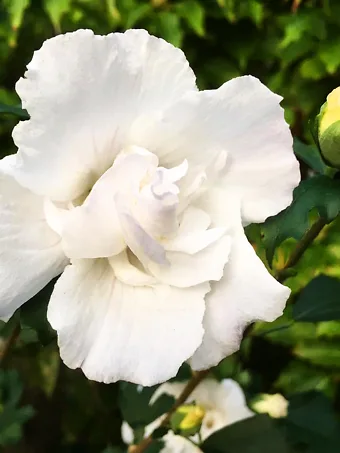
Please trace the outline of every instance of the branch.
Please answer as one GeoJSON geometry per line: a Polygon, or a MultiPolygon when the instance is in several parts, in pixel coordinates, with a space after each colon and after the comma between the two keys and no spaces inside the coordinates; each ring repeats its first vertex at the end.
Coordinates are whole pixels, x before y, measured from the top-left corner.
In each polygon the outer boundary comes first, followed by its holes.
{"type": "MultiPolygon", "coordinates": [[[[181,405],[185,403],[187,399],[203,379],[209,374],[210,370],[206,370],[195,373],[175,402],[171,409],[168,412],[165,417],[157,428],[166,427],[170,421],[172,415],[181,405]]],[[[142,440],[138,445],[134,445],[129,448],[129,453],[140,453],[144,452],[147,447],[151,444],[153,440],[152,436],[153,432],[151,434],[142,440]]]]}
{"type": "Polygon", "coordinates": [[[319,218],[310,228],[296,245],[284,266],[280,269],[278,269],[275,276],[278,281],[282,283],[289,275],[288,270],[296,265],[309,246],[319,234],[324,227],[327,223],[323,218],[319,218]]]}

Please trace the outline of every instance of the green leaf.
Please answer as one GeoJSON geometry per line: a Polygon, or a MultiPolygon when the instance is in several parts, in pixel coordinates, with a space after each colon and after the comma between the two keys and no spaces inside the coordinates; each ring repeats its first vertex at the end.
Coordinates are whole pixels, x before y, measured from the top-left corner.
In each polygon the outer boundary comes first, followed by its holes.
{"type": "Polygon", "coordinates": [[[199,36],[205,36],[204,21],[205,11],[203,7],[197,1],[193,0],[189,0],[182,3],[176,4],[176,11],[178,12],[179,16],[185,19],[191,29],[199,36]]]}
{"type": "Polygon", "coordinates": [[[42,345],[48,345],[56,336],[56,332],[51,327],[47,320],[47,306],[56,280],[52,280],[48,285],[29,301],[29,303],[22,306],[20,310],[20,320],[21,326],[24,332],[30,329],[36,332],[37,338],[42,345]]]}
{"type": "Polygon", "coordinates": [[[17,106],[12,106],[1,103],[0,104],[0,114],[9,114],[14,115],[18,117],[23,120],[25,120],[29,119],[29,115],[28,115],[27,111],[17,106]]]}
{"type": "Polygon", "coordinates": [[[339,53],[340,39],[337,38],[330,41],[323,42],[322,48],[318,55],[320,59],[324,64],[328,73],[333,74],[336,72],[340,65],[340,57],[339,53]]]}
{"type": "Polygon", "coordinates": [[[9,445],[17,442],[21,438],[22,432],[21,425],[23,424],[33,416],[34,412],[30,406],[17,407],[21,397],[23,388],[18,373],[14,370],[7,370],[9,371],[0,370],[0,446],[9,445]]]}
{"type": "Polygon", "coordinates": [[[7,10],[10,17],[10,22],[13,29],[16,30],[19,28],[22,22],[25,9],[29,6],[30,2],[30,0],[4,0],[4,4],[7,10]]]}
{"type": "Polygon", "coordinates": [[[292,204],[287,208],[276,216],[268,218],[262,227],[264,243],[268,261],[271,265],[275,249],[285,240],[289,238],[300,240],[309,228],[309,216],[312,209],[316,208],[320,216],[328,223],[335,219],[340,211],[340,181],[331,179],[323,175],[321,175],[302,181],[294,191],[292,204]]]}
{"type": "Polygon", "coordinates": [[[331,338],[335,338],[340,337],[340,321],[331,321],[327,322],[322,322],[318,324],[317,329],[317,336],[320,337],[331,338]]]}
{"type": "Polygon", "coordinates": [[[59,32],[61,31],[61,20],[62,16],[70,10],[72,0],[44,0],[44,7],[55,29],[59,32]]]}
{"type": "Polygon", "coordinates": [[[308,58],[303,61],[300,66],[300,72],[301,76],[307,79],[315,80],[319,80],[326,75],[326,70],[324,65],[318,57],[314,57],[312,58],[308,58]]]}
{"type": "Polygon", "coordinates": [[[150,404],[150,400],[155,391],[158,386],[148,387],[144,387],[130,383],[122,382],[120,386],[119,405],[123,415],[123,419],[126,420],[133,429],[144,427],[169,410],[174,403],[174,399],[172,396],[165,394],[161,395],[153,404],[150,404]]]}
{"type": "Polygon", "coordinates": [[[266,415],[257,415],[255,416],[226,427],[216,432],[206,439],[202,446],[202,450],[206,453],[273,453],[289,453],[288,446],[282,434],[274,421],[266,415]]]}
{"type": "Polygon", "coordinates": [[[288,415],[285,421],[288,431],[289,438],[292,442],[301,446],[309,447],[308,452],[312,453],[335,453],[339,451],[338,449],[340,440],[340,426],[330,402],[322,393],[310,392],[296,395],[290,399],[288,409],[288,415]]]}
{"type": "Polygon", "coordinates": [[[305,162],[311,169],[318,173],[326,175],[329,168],[325,163],[322,158],[319,151],[315,145],[309,145],[305,144],[298,139],[294,137],[294,152],[298,158],[305,162]]]}
{"type": "Polygon", "coordinates": [[[330,343],[317,341],[311,341],[305,343],[299,344],[295,347],[293,351],[296,356],[301,358],[316,365],[327,367],[333,369],[340,369],[340,342],[334,342],[330,343]]]}
{"type": "Polygon", "coordinates": [[[280,374],[275,383],[275,388],[278,388],[286,394],[293,394],[299,392],[305,392],[313,390],[330,391],[332,386],[331,377],[326,370],[319,369],[311,370],[311,365],[300,360],[292,360],[289,364],[280,374]]]}
{"type": "Polygon", "coordinates": [[[155,440],[157,441],[153,441],[145,450],[144,449],[145,453],[159,453],[164,447],[164,441],[160,440],[155,440]]]}
{"type": "Polygon", "coordinates": [[[144,18],[152,11],[152,7],[151,4],[140,4],[142,5],[138,5],[133,9],[131,10],[127,16],[125,27],[126,29],[133,28],[136,24],[136,23],[144,18]]]}
{"type": "Polygon", "coordinates": [[[171,43],[175,46],[180,47],[182,43],[183,37],[183,30],[181,29],[180,20],[178,16],[174,13],[166,11],[158,13],[157,15],[159,23],[158,27],[161,35],[165,40],[171,43]]]}
{"type": "Polygon", "coordinates": [[[320,275],[311,281],[302,291],[293,307],[293,317],[296,321],[305,322],[312,322],[325,321],[340,320],[340,280],[336,278],[320,275]]]}

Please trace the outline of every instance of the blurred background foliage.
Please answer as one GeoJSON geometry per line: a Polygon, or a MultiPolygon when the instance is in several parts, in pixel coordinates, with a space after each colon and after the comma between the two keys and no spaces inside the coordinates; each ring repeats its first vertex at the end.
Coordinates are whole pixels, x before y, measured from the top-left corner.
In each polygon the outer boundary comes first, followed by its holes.
{"type": "MultiPolygon", "coordinates": [[[[330,172],[311,145],[308,120],[316,114],[330,91],[340,85],[340,2],[336,0],[35,0],[0,0],[0,102],[15,107],[20,105],[14,90],[15,82],[23,75],[26,65],[44,40],[57,34],[81,28],[90,28],[100,34],[132,28],[144,28],[182,48],[195,72],[201,89],[216,88],[229,79],[244,74],[253,74],[282,96],[287,119],[296,138],[295,151],[300,160],[303,177],[307,179],[317,174],[326,175],[330,172]]],[[[340,393],[340,221],[331,219],[285,281],[294,292],[283,317],[272,324],[257,323],[244,340],[239,353],[223,361],[213,372],[217,378],[234,377],[245,390],[249,403],[260,393],[281,393],[291,401],[287,420],[280,422],[292,444],[288,452],[335,453],[340,452],[339,429],[340,393]],[[327,307],[320,306],[320,301],[327,301],[327,307]]],[[[100,384],[86,380],[80,371],[69,370],[60,362],[54,333],[46,322],[46,308],[52,284],[50,284],[6,324],[1,324],[0,417],[0,451],[8,453],[43,453],[48,452],[117,453],[123,450],[120,435],[122,413],[140,412],[147,419],[147,398],[139,398],[132,386],[100,384]]],[[[249,227],[247,233],[258,254],[269,267],[271,259],[267,250],[272,249],[274,270],[282,267],[296,243],[294,234],[273,238],[271,225],[249,227]]],[[[1,106],[0,151],[1,156],[15,152],[10,133],[17,120],[9,108],[1,106]]],[[[250,452],[275,453],[282,450],[260,444],[250,452]]],[[[306,203],[307,222],[314,219],[313,201],[306,203]]],[[[188,367],[183,367],[178,378],[183,379],[189,376],[188,367]]],[[[293,226],[300,221],[291,211],[289,221],[293,226]]],[[[239,448],[230,453],[247,453],[246,447],[239,448]]]]}

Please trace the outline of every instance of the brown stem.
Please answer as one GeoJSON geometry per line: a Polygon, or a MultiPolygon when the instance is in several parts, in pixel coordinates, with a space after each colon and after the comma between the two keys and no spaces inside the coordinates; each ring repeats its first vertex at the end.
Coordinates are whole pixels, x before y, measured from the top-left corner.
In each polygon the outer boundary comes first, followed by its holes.
{"type": "MultiPolygon", "coordinates": [[[[164,427],[168,425],[173,414],[181,405],[185,403],[187,399],[203,379],[209,374],[210,370],[206,370],[195,373],[191,379],[187,384],[177,399],[174,404],[168,412],[158,428],[160,427],[164,427]]],[[[153,432],[151,434],[142,440],[138,445],[134,445],[129,448],[129,453],[141,453],[151,444],[153,440],[152,436],[153,432]]]]}
{"type": "Polygon", "coordinates": [[[21,327],[19,322],[18,322],[9,336],[5,341],[5,343],[3,347],[0,352],[0,366],[3,365],[4,361],[5,361],[12,347],[15,343],[19,336],[21,331],[21,327]]]}
{"type": "Polygon", "coordinates": [[[285,264],[281,269],[277,270],[276,277],[277,280],[282,283],[289,275],[288,270],[296,265],[309,246],[319,234],[323,228],[327,223],[323,218],[319,218],[310,228],[296,245],[285,264]]]}

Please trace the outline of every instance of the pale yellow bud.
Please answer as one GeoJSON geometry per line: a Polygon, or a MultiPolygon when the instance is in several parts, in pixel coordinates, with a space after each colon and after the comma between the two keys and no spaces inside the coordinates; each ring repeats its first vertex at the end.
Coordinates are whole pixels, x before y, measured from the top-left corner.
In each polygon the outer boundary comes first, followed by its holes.
{"type": "Polygon", "coordinates": [[[269,415],[273,418],[282,418],[287,416],[288,410],[288,401],[280,394],[263,394],[258,401],[252,404],[254,410],[259,413],[265,413],[269,415]]]}
{"type": "Polygon", "coordinates": [[[340,86],[331,92],[327,97],[327,101],[322,110],[320,119],[319,124],[319,134],[322,135],[331,125],[340,120],[340,86]]]}

